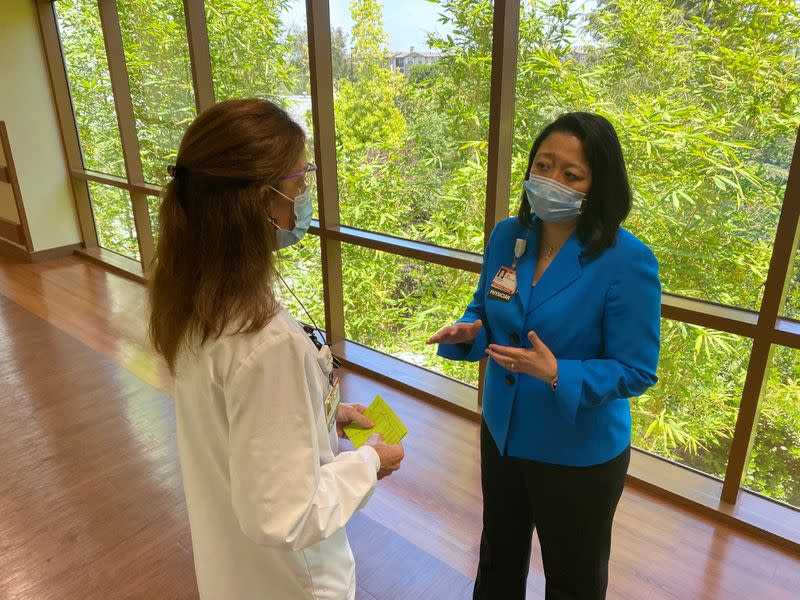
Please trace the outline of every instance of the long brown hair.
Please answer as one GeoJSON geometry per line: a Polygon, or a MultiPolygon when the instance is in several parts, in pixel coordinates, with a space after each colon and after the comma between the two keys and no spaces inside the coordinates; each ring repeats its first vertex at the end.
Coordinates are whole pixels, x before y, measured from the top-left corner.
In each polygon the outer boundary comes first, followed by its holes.
{"type": "Polygon", "coordinates": [[[282,108],[268,101],[249,99],[220,102],[200,114],[187,129],[180,146],[172,179],[165,188],[159,214],[159,236],[149,287],[151,311],[148,331],[156,351],[163,355],[171,372],[175,372],[177,358],[188,337],[197,335],[200,345],[225,333],[250,333],[263,328],[273,318],[278,305],[271,287],[275,271],[273,252],[276,246],[275,230],[269,218],[270,183],[290,171],[305,146],[305,133],[282,108]]]}

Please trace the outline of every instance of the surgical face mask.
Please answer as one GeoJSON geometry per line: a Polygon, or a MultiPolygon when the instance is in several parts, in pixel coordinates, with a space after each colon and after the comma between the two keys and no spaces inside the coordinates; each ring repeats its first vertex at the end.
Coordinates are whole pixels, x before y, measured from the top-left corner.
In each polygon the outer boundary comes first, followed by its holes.
{"type": "Polygon", "coordinates": [[[313,207],[310,196],[310,188],[307,188],[293,200],[275,188],[271,186],[269,187],[276,192],[292,202],[294,207],[295,223],[292,230],[287,230],[280,227],[277,223],[273,222],[276,228],[276,238],[278,249],[282,249],[297,243],[302,239],[309,228],[313,212],[313,207]]]}
{"type": "Polygon", "coordinates": [[[531,211],[544,221],[551,221],[556,222],[569,220],[580,215],[582,211],[582,206],[587,194],[579,192],[552,179],[538,175],[531,174],[529,180],[524,182],[524,187],[531,211]]]}

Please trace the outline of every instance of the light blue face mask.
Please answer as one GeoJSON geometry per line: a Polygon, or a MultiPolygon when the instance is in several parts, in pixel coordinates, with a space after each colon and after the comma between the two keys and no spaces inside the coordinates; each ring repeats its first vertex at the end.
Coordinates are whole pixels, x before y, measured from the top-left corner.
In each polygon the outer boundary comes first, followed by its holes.
{"type": "Polygon", "coordinates": [[[543,221],[549,221],[556,222],[569,220],[580,215],[586,194],[574,190],[552,179],[538,175],[531,174],[529,180],[524,182],[524,187],[531,211],[543,221]]]}
{"type": "Polygon", "coordinates": [[[287,230],[280,227],[277,223],[273,222],[276,228],[276,240],[278,249],[286,248],[299,242],[305,235],[310,225],[313,212],[313,206],[310,196],[310,188],[306,188],[303,192],[294,199],[290,198],[270,185],[270,187],[276,192],[291,201],[294,206],[295,223],[292,230],[287,230]]]}

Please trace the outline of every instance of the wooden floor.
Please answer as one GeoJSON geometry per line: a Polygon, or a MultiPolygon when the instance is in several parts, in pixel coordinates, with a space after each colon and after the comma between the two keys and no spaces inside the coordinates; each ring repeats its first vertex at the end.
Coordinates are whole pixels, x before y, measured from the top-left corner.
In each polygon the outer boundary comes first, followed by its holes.
{"type": "MultiPolygon", "coordinates": [[[[96,599],[179,599],[196,597],[190,538],[175,444],[174,419],[166,370],[145,344],[145,289],[75,257],[32,266],[0,258],[0,600],[96,599]]],[[[368,403],[379,391],[408,425],[405,462],[401,471],[381,483],[374,497],[348,527],[358,566],[360,600],[469,599],[480,534],[480,500],[477,426],[472,422],[350,373],[343,378],[343,399],[368,403]]],[[[617,514],[610,572],[609,599],[800,599],[800,558],[635,490],[626,488],[617,514]]],[[[543,577],[537,546],[531,562],[528,598],[543,598],[543,577]]]]}

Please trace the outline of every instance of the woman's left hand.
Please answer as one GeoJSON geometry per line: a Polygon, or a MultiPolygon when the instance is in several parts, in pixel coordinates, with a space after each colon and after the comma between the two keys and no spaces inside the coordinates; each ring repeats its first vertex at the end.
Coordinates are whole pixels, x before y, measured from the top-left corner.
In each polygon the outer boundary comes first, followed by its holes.
{"type": "Polygon", "coordinates": [[[550,350],[538,337],[534,331],[528,332],[528,338],[533,347],[529,349],[490,344],[486,352],[497,364],[512,372],[523,373],[535,377],[548,383],[552,383],[558,375],[558,367],[556,358],[550,350]]]}
{"type": "Polygon", "coordinates": [[[362,404],[339,404],[337,412],[336,423],[337,433],[340,438],[346,438],[344,427],[352,423],[356,424],[368,429],[373,427],[374,423],[363,415],[366,409],[362,404]]]}

